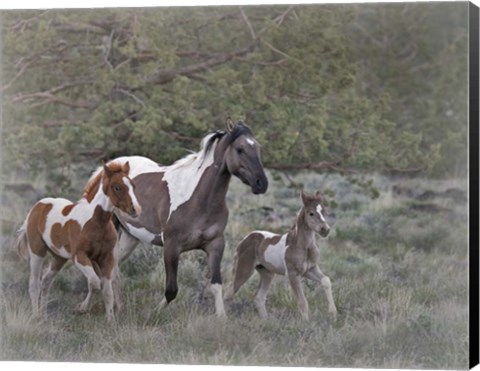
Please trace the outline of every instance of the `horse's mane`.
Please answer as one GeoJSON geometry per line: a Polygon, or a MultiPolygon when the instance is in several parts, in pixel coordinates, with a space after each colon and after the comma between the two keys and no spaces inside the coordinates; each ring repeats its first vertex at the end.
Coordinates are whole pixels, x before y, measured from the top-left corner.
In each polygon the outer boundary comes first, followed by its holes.
{"type": "MultiPolygon", "coordinates": [[[[201,143],[200,150],[197,152],[189,154],[173,163],[170,167],[170,169],[174,169],[181,168],[197,163],[200,165],[197,167],[201,167],[203,161],[215,147],[219,140],[223,138],[228,132],[218,130],[217,131],[208,133],[202,140],[201,143]]],[[[244,135],[248,135],[253,136],[250,128],[240,121],[236,125],[229,135],[229,144],[236,140],[239,136],[244,135]]]]}

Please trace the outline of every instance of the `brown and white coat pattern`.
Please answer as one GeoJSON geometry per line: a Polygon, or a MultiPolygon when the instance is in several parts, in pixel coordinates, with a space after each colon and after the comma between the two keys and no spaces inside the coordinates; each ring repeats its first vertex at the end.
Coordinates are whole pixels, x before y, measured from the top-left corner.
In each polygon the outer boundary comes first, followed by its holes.
{"type": "Polygon", "coordinates": [[[241,286],[249,279],[255,268],[260,275],[260,284],[255,297],[255,305],[261,317],[266,319],[267,313],[265,305],[267,292],[275,274],[287,276],[297,299],[300,313],[306,320],[309,315],[308,303],[304,294],[302,286],[302,277],[310,279],[320,283],[324,289],[328,302],[328,310],[335,318],[337,312],[334,302],[329,277],[322,273],[317,263],[319,253],[315,239],[315,233],[319,233],[322,237],[326,237],[329,233],[330,228],[325,218],[325,211],[320,193],[310,195],[302,192],[302,200],[303,206],[298,215],[295,224],[288,233],[281,235],[265,231],[254,231],[247,235],[237,246],[234,265],[234,278],[232,290],[232,294],[236,293],[241,286]]]}
{"type": "Polygon", "coordinates": [[[108,321],[113,318],[112,272],[115,265],[113,251],[117,238],[117,234],[111,218],[116,207],[135,217],[142,211],[134,194],[134,187],[128,175],[129,169],[128,163],[120,165],[113,163],[98,169],[86,185],[82,199],[75,203],[63,198],[43,198],[33,206],[18,233],[16,244],[20,255],[29,260],[30,266],[29,292],[35,314],[46,311],[48,292],[54,277],[69,258],[88,280],[88,294],[84,301],[78,305],[77,310],[84,313],[88,310],[91,296],[94,290],[102,289],[108,321]],[[42,276],[43,263],[48,250],[52,254],[52,259],[48,269],[42,276]]]}

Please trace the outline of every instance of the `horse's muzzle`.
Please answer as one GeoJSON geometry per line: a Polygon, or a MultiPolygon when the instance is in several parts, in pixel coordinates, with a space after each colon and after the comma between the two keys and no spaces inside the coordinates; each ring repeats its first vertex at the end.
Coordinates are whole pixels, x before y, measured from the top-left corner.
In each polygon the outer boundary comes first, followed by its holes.
{"type": "Polygon", "coordinates": [[[254,184],[251,186],[253,194],[263,194],[267,191],[268,187],[268,180],[265,176],[265,178],[258,178],[256,179],[254,184]]]}
{"type": "Polygon", "coordinates": [[[321,237],[326,237],[328,236],[330,231],[330,227],[327,225],[325,225],[321,227],[319,233],[321,237]]]}
{"type": "Polygon", "coordinates": [[[129,216],[136,218],[137,217],[141,214],[141,208],[138,204],[138,206],[133,206],[133,205],[129,208],[128,212],[129,216]]]}

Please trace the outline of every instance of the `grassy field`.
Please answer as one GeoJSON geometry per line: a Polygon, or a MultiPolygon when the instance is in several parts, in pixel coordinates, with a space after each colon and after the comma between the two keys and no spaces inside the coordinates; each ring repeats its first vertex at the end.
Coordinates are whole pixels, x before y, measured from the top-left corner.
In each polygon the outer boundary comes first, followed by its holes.
{"type": "MultiPolygon", "coordinates": [[[[103,305],[99,294],[90,314],[80,316],[73,314],[74,307],[86,295],[86,285],[79,273],[70,264],[57,276],[51,291],[48,318],[33,318],[27,292],[28,266],[10,247],[12,231],[22,220],[31,203],[12,193],[7,195],[3,218],[13,222],[4,224],[1,255],[2,288],[1,295],[1,360],[23,360],[154,363],[392,368],[432,368],[453,369],[468,368],[468,242],[466,180],[439,181],[371,176],[379,194],[373,201],[362,188],[339,175],[327,176],[300,174],[292,178],[308,191],[329,189],[335,191],[336,208],[330,208],[331,233],[327,240],[316,239],[321,247],[320,267],[332,280],[334,298],[339,311],[338,322],[332,322],[327,315],[326,299],[320,286],[305,281],[306,293],[312,314],[309,322],[302,321],[287,280],[276,276],[267,301],[269,320],[259,319],[251,301],[259,279],[255,274],[227,306],[228,319],[217,319],[214,315],[213,299],[206,289],[208,271],[203,253],[197,252],[184,254],[179,267],[179,295],[174,303],[161,312],[156,309],[163,295],[164,273],[161,248],[140,245],[131,259],[122,266],[124,309],[114,326],[105,324],[103,305]]],[[[289,187],[285,177],[269,175],[271,185],[266,195],[254,196],[237,180],[233,181],[228,196],[230,217],[226,232],[227,245],[223,262],[224,285],[230,284],[234,248],[243,236],[255,228],[283,232],[291,225],[300,206],[299,190],[289,187]]]]}

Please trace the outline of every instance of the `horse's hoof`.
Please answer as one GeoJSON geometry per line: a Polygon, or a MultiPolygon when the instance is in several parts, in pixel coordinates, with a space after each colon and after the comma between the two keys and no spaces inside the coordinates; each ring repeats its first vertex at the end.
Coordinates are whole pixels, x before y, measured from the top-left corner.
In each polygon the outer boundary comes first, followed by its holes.
{"type": "Polygon", "coordinates": [[[80,315],[85,314],[88,312],[88,308],[87,308],[81,303],[77,305],[74,311],[75,313],[80,315]]]}
{"type": "Polygon", "coordinates": [[[163,298],[158,307],[158,310],[161,311],[167,307],[168,305],[168,300],[167,302],[166,298],[163,298]]]}
{"type": "Polygon", "coordinates": [[[217,313],[216,312],[216,317],[219,319],[227,319],[227,315],[225,311],[217,313]]]}
{"type": "Polygon", "coordinates": [[[329,313],[333,320],[333,321],[337,321],[337,310],[335,309],[331,310],[329,310],[329,313]]]}

